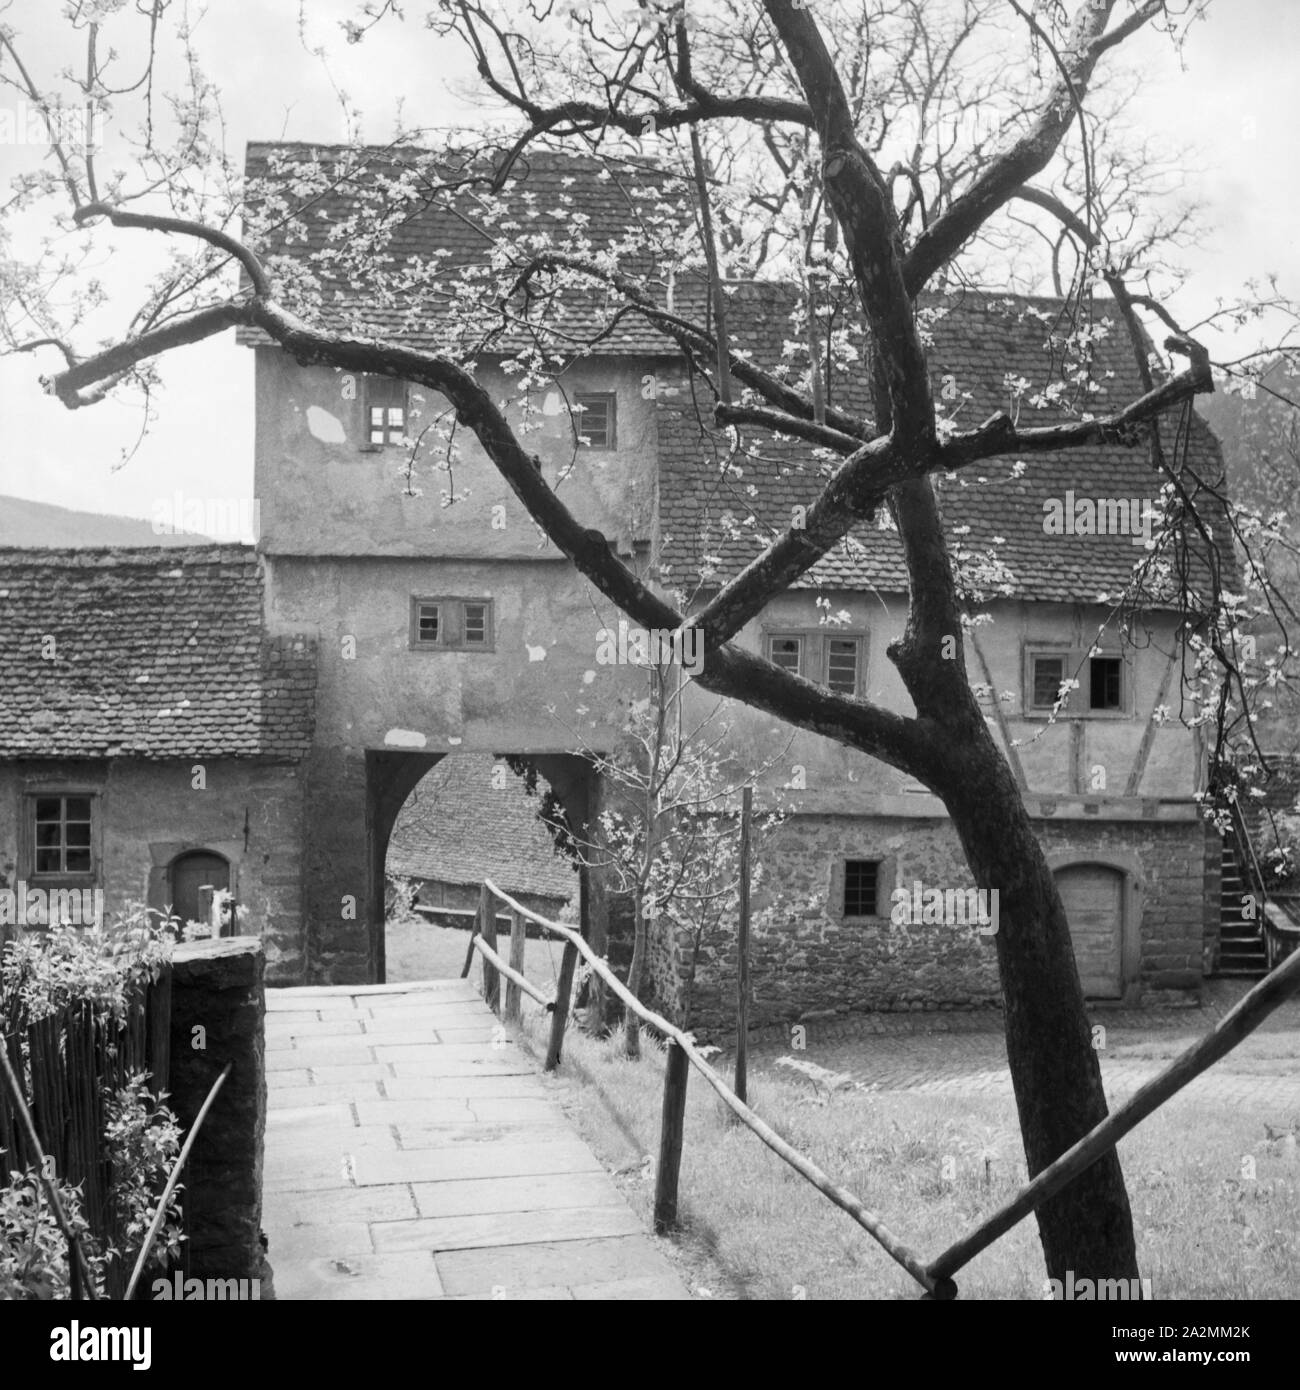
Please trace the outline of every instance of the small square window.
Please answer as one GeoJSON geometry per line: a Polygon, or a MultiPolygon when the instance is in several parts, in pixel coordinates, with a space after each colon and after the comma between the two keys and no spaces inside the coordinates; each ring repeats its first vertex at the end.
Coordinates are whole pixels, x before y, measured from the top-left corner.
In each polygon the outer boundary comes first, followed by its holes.
{"type": "Polygon", "coordinates": [[[89,875],[92,871],[92,799],[84,794],[76,795],[43,795],[35,797],[30,804],[32,820],[33,871],[35,875],[89,875]]]}
{"type": "Polygon", "coordinates": [[[411,599],[410,644],[413,649],[445,651],[467,650],[490,651],[493,645],[492,604],[490,600],[450,598],[418,598],[411,599]]]}
{"type": "Polygon", "coordinates": [[[857,638],[831,638],[827,644],[827,662],[826,685],[831,691],[850,696],[857,696],[859,688],[859,668],[861,641],[857,638]]]}
{"type": "Polygon", "coordinates": [[[844,866],[843,913],[844,917],[861,917],[878,915],[877,897],[880,861],[847,859],[844,866]]]}
{"type": "Polygon", "coordinates": [[[1123,683],[1122,676],[1123,664],[1121,658],[1101,656],[1090,658],[1089,684],[1091,709],[1117,711],[1123,709],[1123,683]]]}
{"type": "Polygon", "coordinates": [[[573,412],[577,437],[590,449],[611,450],[616,447],[615,410],[615,393],[575,393],[573,400],[573,412]]]}
{"type": "Polygon", "coordinates": [[[1123,657],[1116,655],[1090,655],[1084,650],[1029,653],[1027,659],[1028,707],[1034,711],[1051,712],[1060,697],[1062,683],[1079,687],[1070,691],[1060,709],[1074,719],[1092,714],[1125,714],[1131,697],[1123,657]]]}
{"type": "Polygon", "coordinates": [[[370,377],[366,383],[366,412],[368,444],[372,447],[402,444],[406,436],[407,426],[407,388],[406,383],[383,377],[370,377]]]}
{"type": "Polygon", "coordinates": [[[772,635],[767,638],[768,659],[791,674],[798,675],[802,674],[803,637],[795,635],[772,635]]]}

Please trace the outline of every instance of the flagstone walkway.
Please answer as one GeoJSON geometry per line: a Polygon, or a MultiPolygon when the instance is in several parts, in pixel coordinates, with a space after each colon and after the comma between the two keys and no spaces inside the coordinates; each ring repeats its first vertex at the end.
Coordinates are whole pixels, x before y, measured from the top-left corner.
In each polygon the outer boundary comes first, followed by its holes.
{"type": "Polygon", "coordinates": [[[435,981],[409,985],[278,989],[267,993],[268,1108],[263,1221],[278,1299],[682,1299],[690,1297],[673,1266],[642,1226],[600,1163],[550,1096],[533,1061],[509,1040],[469,982],[435,981]]]}

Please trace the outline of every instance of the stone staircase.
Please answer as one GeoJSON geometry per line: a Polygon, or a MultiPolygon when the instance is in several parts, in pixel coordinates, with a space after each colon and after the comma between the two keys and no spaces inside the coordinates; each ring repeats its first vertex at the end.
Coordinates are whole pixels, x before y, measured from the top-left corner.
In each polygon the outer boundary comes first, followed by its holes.
{"type": "Polygon", "coordinates": [[[1223,841],[1220,910],[1220,951],[1217,975],[1260,978],[1267,973],[1267,957],[1262,932],[1263,904],[1259,903],[1255,910],[1255,919],[1251,920],[1244,915],[1242,897],[1252,891],[1233,840],[1229,837],[1223,841]]]}

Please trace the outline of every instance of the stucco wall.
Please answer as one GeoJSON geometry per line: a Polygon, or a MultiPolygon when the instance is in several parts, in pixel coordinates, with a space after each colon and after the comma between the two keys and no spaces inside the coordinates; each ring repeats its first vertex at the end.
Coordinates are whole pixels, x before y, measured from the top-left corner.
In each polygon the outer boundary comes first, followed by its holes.
{"type": "MultiPolygon", "coordinates": [[[[1151,716],[1158,704],[1178,710],[1177,670],[1165,684],[1174,637],[1171,620],[1153,617],[1145,645],[1124,650],[1131,671],[1131,708],[1124,716],[1059,717],[1053,725],[1040,715],[1026,715],[1024,646],[1063,643],[1086,649],[1106,615],[1104,609],[1069,605],[1002,601],[990,605],[994,621],[978,627],[976,641],[997,692],[1005,734],[990,702],[985,704],[994,737],[1005,750],[1012,740],[1030,792],[1085,796],[1107,801],[1130,796],[1188,801],[1197,787],[1198,755],[1194,734],[1176,723],[1153,726],[1151,716]],[[1146,735],[1150,746],[1134,792],[1127,790],[1146,735]]],[[[901,773],[819,735],[795,731],[791,746],[763,781],[764,786],[785,785],[789,802],[811,812],[935,814],[941,807],[901,773]]],[[[827,633],[866,634],[865,698],[909,715],[914,709],[886,649],[904,630],[907,608],[903,596],[798,589],[778,596],[737,638],[749,650],[762,651],[764,630],[818,629],[824,612],[817,599],[830,599],[832,613],[848,612],[846,625],[821,629],[827,633]]],[[[734,746],[745,763],[765,762],[788,741],[791,732],[767,715],[730,701],[725,718],[732,725],[734,746]]],[[[989,683],[969,635],[964,646],[968,676],[974,685],[989,683]]],[[[698,690],[693,701],[700,709],[717,698],[698,690]]]]}
{"type": "MultiPolygon", "coordinates": [[[[435,425],[425,436],[409,480],[406,471],[410,451],[394,445],[371,449],[365,428],[364,379],[323,367],[301,367],[279,348],[259,348],[256,355],[256,496],[260,505],[260,545],[267,553],[320,555],[533,556],[558,553],[548,543],[540,544],[538,530],[467,428],[456,429],[450,471],[444,468],[448,450],[435,425]],[[457,499],[444,507],[444,494],[457,499]]],[[[648,537],[653,500],[657,438],[653,401],[642,381],[655,369],[651,361],[587,359],[570,368],[560,380],[569,401],[575,391],[616,392],[616,450],[576,449],[564,395],[552,389],[536,392],[525,423],[516,382],[487,362],[475,373],[517,426],[526,425],[521,438],[542,457],[544,476],[585,525],[599,529],[625,551],[634,538],[648,537]]],[[[435,392],[413,387],[410,432],[417,435],[448,407],[435,392]]]]}
{"type": "Polygon", "coordinates": [[[303,966],[301,932],[303,779],[297,766],[237,760],[125,761],[0,763],[0,872],[11,884],[18,874],[19,819],[24,791],[83,788],[97,793],[99,809],[94,831],[94,855],[107,918],[136,902],[161,910],[168,901],[167,867],[178,854],[195,849],[215,851],[230,861],[232,890],[248,914],[241,931],[263,938],[269,979],[288,982],[299,979],[303,966]]]}

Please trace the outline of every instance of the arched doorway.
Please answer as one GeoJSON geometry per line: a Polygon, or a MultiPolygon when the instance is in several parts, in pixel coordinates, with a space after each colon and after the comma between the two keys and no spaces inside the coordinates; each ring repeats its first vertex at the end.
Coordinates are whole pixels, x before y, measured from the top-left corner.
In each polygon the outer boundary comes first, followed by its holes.
{"type": "MultiPolygon", "coordinates": [[[[366,817],[367,853],[369,864],[366,916],[370,931],[373,984],[389,981],[385,936],[386,859],[394,823],[411,792],[441,759],[455,755],[369,750],[366,755],[367,812],[366,817]]],[[[531,765],[558,798],[571,826],[586,826],[595,783],[592,759],[579,754],[521,752],[493,753],[494,759],[521,758],[531,765]]],[[[605,950],[603,906],[592,904],[593,892],[600,892],[599,882],[584,872],[577,874],[582,932],[597,950],[605,950]]]]}
{"type": "Polygon", "coordinates": [[[1075,864],[1056,869],[1055,879],[1068,919],[1078,968],[1085,997],[1097,999],[1118,999],[1124,995],[1123,952],[1125,919],[1125,874],[1115,868],[1099,864],[1075,864]]]}
{"type": "Polygon", "coordinates": [[[230,865],[223,856],[207,850],[195,850],[183,853],[174,859],[169,868],[168,898],[174,913],[182,924],[192,921],[206,921],[207,915],[199,890],[209,886],[216,890],[227,890],[230,885],[230,865]]]}

